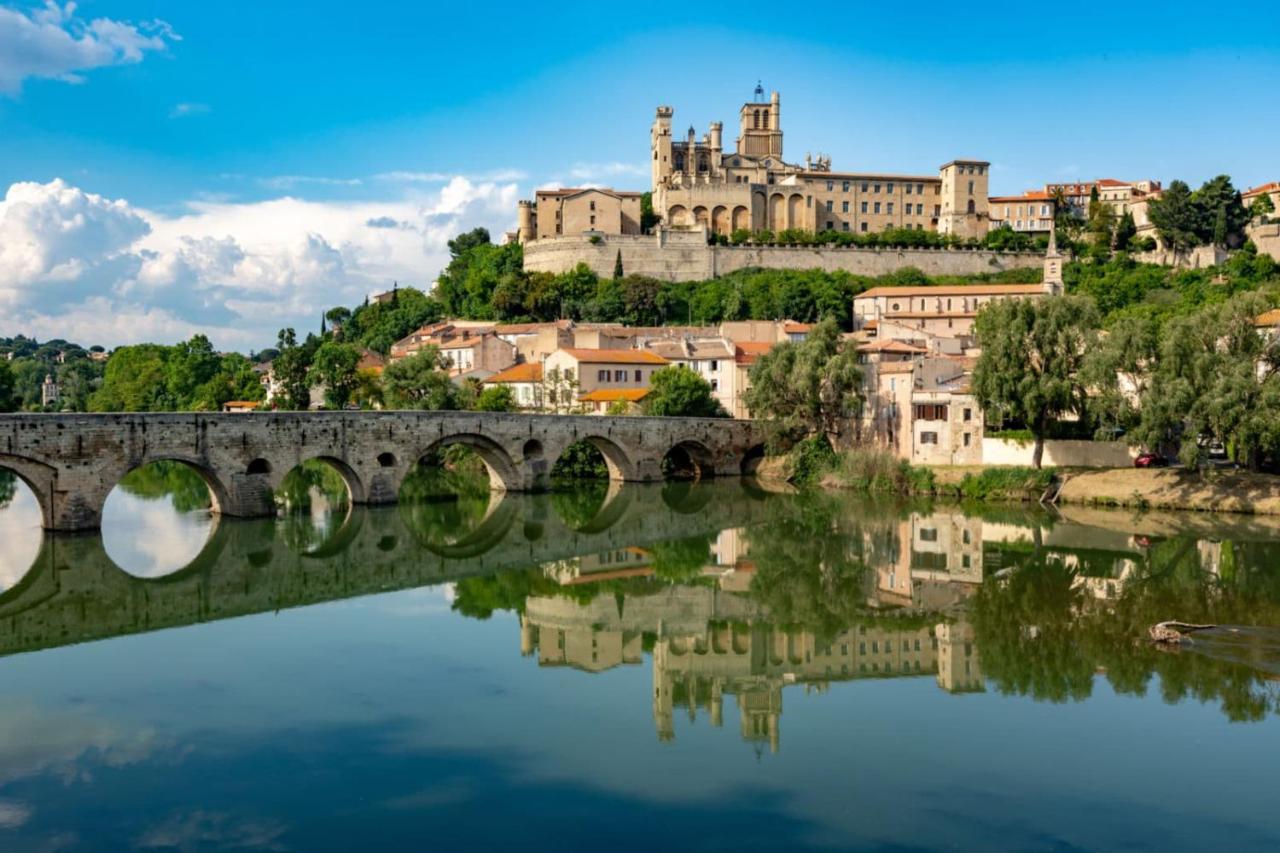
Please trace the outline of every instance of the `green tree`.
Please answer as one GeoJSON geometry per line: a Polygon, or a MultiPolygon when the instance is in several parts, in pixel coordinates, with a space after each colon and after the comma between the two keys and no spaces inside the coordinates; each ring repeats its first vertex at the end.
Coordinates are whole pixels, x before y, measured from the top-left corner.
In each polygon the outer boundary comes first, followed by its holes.
{"type": "Polygon", "coordinates": [[[1011,299],[987,303],[978,313],[974,329],[981,352],[973,374],[972,391],[982,401],[991,421],[999,422],[1008,415],[1025,424],[1035,438],[1033,465],[1041,468],[1044,441],[1055,422],[1068,413],[1085,414],[1085,393],[1079,373],[1084,358],[1096,335],[1099,318],[1094,301],[1082,296],[1060,296],[1031,299],[1011,299]]]}
{"type": "Polygon", "coordinates": [[[505,384],[488,386],[478,394],[472,407],[475,411],[496,412],[513,412],[517,410],[515,395],[511,387],[505,384]]]}
{"type": "Polygon", "coordinates": [[[1113,439],[1120,431],[1134,429],[1140,418],[1139,400],[1147,393],[1159,355],[1159,324],[1153,316],[1147,313],[1120,317],[1085,354],[1081,372],[1082,379],[1089,392],[1089,410],[1098,426],[1098,439],[1113,439]]]}
{"type": "Polygon", "coordinates": [[[383,383],[388,402],[398,408],[428,410],[456,410],[460,408],[460,391],[444,370],[444,363],[435,347],[427,347],[418,353],[391,363],[384,369],[383,383]]]}
{"type": "Polygon", "coordinates": [[[1131,212],[1126,211],[1120,218],[1115,228],[1114,235],[1114,246],[1117,251],[1129,251],[1131,244],[1137,232],[1135,220],[1131,212]]]}
{"type": "Polygon", "coordinates": [[[1176,251],[1187,251],[1200,243],[1199,233],[1200,229],[1199,213],[1188,185],[1181,180],[1173,180],[1160,196],[1148,204],[1148,215],[1165,245],[1176,251]]]}
{"type": "Polygon", "coordinates": [[[1257,196],[1251,204],[1249,210],[1249,214],[1252,219],[1264,220],[1275,211],[1275,206],[1271,198],[1269,193],[1264,192],[1257,196]]]}
{"type": "Polygon", "coordinates": [[[169,394],[169,371],[166,363],[170,348],[154,344],[141,344],[116,348],[107,362],[102,385],[89,399],[90,411],[118,411],[123,412],[172,411],[177,407],[169,394]]]}
{"type": "Polygon", "coordinates": [[[623,265],[620,248],[616,252],[613,276],[615,280],[623,278],[623,265]]]}
{"type": "Polygon", "coordinates": [[[642,233],[649,234],[652,229],[660,220],[653,207],[652,200],[652,193],[647,191],[641,194],[641,219],[640,224],[642,233]]]}
{"type": "Polygon", "coordinates": [[[278,336],[278,348],[281,354],[271,363],[275,381],[281,390],[279,397],[272,401],[282,408],[294,410],[307,410],[310,406],[310,383],[311,352],[306,346],[297,344],[295,331],[291,328],[281,330],[278,336]]]}
{"type": "Polygon", "coordinates": [[[1199,243],[1212,244],[1225,248],[1236,248],[1243,245],[1245,228],[1249,221],[1249,213],[1245,210],[1239,193],[1234,187],[1229,176],[1219,175],[1205,183],[1192,194],[1192,202],[1197,211],[1199,243]]]}
{"type": "Polygon", "coordinates": [[[14,390],[14,378],[13,373],[7,361],[0,361],[0,412],[11,412],[16,410],[18,402],[14,390]]]}
{"type": "Polygon", "coordinates": [[[730,415],[713,395],[711,384],[696,372],[682,365],[660,368],[651,376],[651,389],[640,405],[645,415],[665,417],[690,417],[723,418],[730,415]]]}
{"type": "Polygon", "coordinates": [[[357,368],[360,358],[360,351],[353,345],[331,341],[326,342],[317,349],[310,374],[312,383],[324,385],[325,403],[328,408],[341,409],[351,402],[352,396],[358,383],[357,368]]]}
{"type": "Polygon", "coordinates": [[[839,326],[833,319],[827,319],[817,325],[802,343],[779,343],[756,361],[750,372],[750,387],[745,394],[745,402],[754,417],[766,419],[777,441],[792,442],[813,436],[825,436],[834,446],[839,447],[851,421],[860,411],[862,403],[862,375],[858,366],[855,346],[842,340],[839,326]]]}

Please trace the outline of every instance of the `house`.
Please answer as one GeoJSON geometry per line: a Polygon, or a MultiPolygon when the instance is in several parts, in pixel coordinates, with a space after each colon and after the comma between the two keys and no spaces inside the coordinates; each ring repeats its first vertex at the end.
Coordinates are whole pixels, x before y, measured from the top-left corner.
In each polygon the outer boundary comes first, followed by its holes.
{"type": "Polygon", "coordinates": [[[418,353],[429,347],[436,347],[451,376],[455,377],[480,372],[483,376],[496,373],[516,363],[516,347],[496,335],[491,324],[464,324],[450,321],[425,326],[392,345],[390,355],[393,362],[418,353]]]}
{"type": "Polygon", "coordinates": [[[261,403],[257,401],[246,401],[232,400],[225,403],[221,406],[221,411],[225,413],[245,413],[257,411],[260,407],[261,403]]]}
{"type": "Polygon", "coordinates": [[[580,404],[584,405],[589,413],[596,414],[606,414],[610,408],[616,404],[622,404],[627,408],[638,405],[651,393],[651,388],[600,388],[582,395],[578,399],[580,404]]]}
{"type": "Polygon", "coordinates": [[[570,348],[559,350],[547,357],[543,364],[545,395],[545,405],[557,411],[577,406],[580,397],[598,390],[627,389],[648,389],[653,372],[671,364],[668,360],[652,352],[637,350],[622,350],[570,348]]]}
{"type": "Polygon", "coordinates": [[[969,337],[978,311],[987,302],[1013,298],[1036,298],[1046,295],[1047,289],[1045,284],[978,284],[943,286],[927,285],[874,287],[856,296],[853,301],[854,330],[861,330],[870,322],[876,322],[877,338],[897,337],[885,328],[892,323],[895,332],[920,333],[941,337],[969,337]]]}
{"type": "Polygon", "coordinates": [[[968,390],[974,359],[914,354],[914,358],[879,362],[865,374],[866,400],[862,415],[862,436],[884,446],[900,458],[916,464],[953,465],[982,463],[983,419],[981,406],[968,390]]]}
{"type": "Polygon", "coordinates": [[[539,363],[524,362],[505,369],[484,380],[485,386],[506,386],[511,388],[518,409],[539,410],[543,405],[543,366],[539,363]]]}
{"type": "Polygon", "coordinates": [[[362,348],[360,358],[357,364],[357,371],[370,371],[375,374],[380,375],[385,367],[387,362],[386,358],[380,354],[367,348],[362,348]]]}
{"type": "Polygon", "coordinates": [[[713,396],[728,412],[732,412],[736,402],[733,395],[736,385],[730,378],[735,369],[735,345],[729,340],[717,337],[692,339],[686,337],[681,339],[650,342],[645,349],[661,356],[674,364],[687,367],[709,382],[713,396]]]}
{"type": "Polygon", "coordinates": [[[1028,191],[1020,196],[989,197],[989,209],[990,227],[994,229],[1005,226],[1016,232],[1032,235],[1047,234],[1053,229],[1055,206],[1053,195],[1044,191],[1028,191]]]}
{"type": "Polygon", "coordinates": [[[750,370],[759,357],[770,350],[774,344],[770,342],[760,342],[747,341],[734,343],[734,369],[728,378],[731,384],[727,391],[728,398],[732,401],[732,405],[726,407],[733,418],[748,419],[751,415],[745,401],[745,395],[750,386],[750,370]]]}
{"type": "Polygon", "coordinates": [[[493,331],[499,338],[515,347],[518,360],[533,363],[539,363],[557,349],[574,346],[574,322],[567,320],[561,320],[553,322],[518,324],[500,324],[493,327],[493,331]]]}

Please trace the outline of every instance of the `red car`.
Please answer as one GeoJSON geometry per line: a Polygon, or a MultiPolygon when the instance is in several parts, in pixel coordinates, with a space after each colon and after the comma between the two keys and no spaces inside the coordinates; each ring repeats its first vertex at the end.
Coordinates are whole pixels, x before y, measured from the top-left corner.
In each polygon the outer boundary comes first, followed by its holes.
{"type": "Polygon", "coordinates": [[[1159,454],[1150,452],[1145,452],[1138,455],[1134,460],[1134,468],[1153,468],[1166,467],[1169,465],[1169,461],[1159,454]]]}

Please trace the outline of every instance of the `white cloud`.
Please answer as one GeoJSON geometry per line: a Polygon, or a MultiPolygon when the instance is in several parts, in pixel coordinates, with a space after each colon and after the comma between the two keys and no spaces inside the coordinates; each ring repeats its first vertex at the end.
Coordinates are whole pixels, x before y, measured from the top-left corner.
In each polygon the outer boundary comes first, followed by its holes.
{"type": "MultiPolygon", "coordinates": [[[[453,173],[424,171],[391,171],[374,175],[375,180],[404,184],[425,183],[447,183],[460,176],[453,173]]],[[[500,183],[525,180],[529,177],[525,171],[514,169],[497,169],[488,172],[464,175],[467,180],[482,183],[500,183]]]]}
{"type": "Polygon", "coordinates": [[[259,179],[259,184],[270,189],[286,191],[305,185],[334,186],[360,186],[363,182],[357,178],[337,178],[321,176],[291,175],[285,175],[259,179]]]}
{"type": "Polygon", "coordinates": [[[572,181],[595,181],[612,178],[623,178],[642,177],[649,174],[645,166],[633,163],[612,162],[608,163],[582,163],[576,164],[569,169],[568,176],[572,181]]]}
{"type": "Polygon", "coordinates": [[[184,102],[175,105],[171,110],[169,114],[169,118],[178,118],[209,114],[212,110],[208,104],[189,102],[184,102]]]}
{"type": "Polygon", "coordinates": [[[24,12],[14,8],[0,7],[0,93],[16,95],[27,78],[55,79],[71,83],[84,82],[79,73],[100,67],[139,63],[147,52],[165,51],[171,41],[180,40],[167,23],[159,20],[136,24],[103,18],[87,21],[76,16],[76,3],[59,4],[54,0],[47,0],[43,7],[24,12]]]}
{"type": "Polygon", "coordinates": [[[394,201],[316,202],[287,196],[261,202],[191,201],[181,216],[167,216],[83,191],[62,181],[13,184],[0,204],[0,334],[23,333],[110,345],[143,341],[171,342],[204,331],[221,347],[247,349],[267,346],[281,326],[311,329],[322,311],[338,304],[353,305],[394,282],[427,288],[448,260],[447,241],[463,231],[482,225],[496,235],[513,224],[518,185],[453,178],[439,187],[414,192],[394,201]]]}

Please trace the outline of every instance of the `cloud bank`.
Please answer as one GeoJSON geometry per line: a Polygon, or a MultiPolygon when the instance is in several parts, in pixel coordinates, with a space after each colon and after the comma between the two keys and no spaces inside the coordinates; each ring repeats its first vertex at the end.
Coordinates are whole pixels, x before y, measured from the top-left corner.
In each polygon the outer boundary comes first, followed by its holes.
{"type": "Polygon", "coordinates": [[[270,345],[280,327],[312,328],[329,306],[358,304],[369,293],[388,289],[394,281],[427,289],[448,260],[447,241],[462,231],[483,225],[495,236],[512,225],[518,185],[453,177],[437,188],[392,201],[317,202],[287,196],[253,203],[190,201],[181,215],[165,216],[63,182],[13,184],[0,202],[0,336],[20,333],[111,346],[142,341],[172,342],[203,331],[220,347],[246,350],[270,345]]]}
{"type": "Polygon", "coordinates": [[[70,83],[84,82],[79,73],[97,68],[141,62],[147,52],[165,52],[170,42],[180,40],[168,24],[157,19],[140,25],[101,17],[88,21],[76,16],[76,4],[72,2],[61,5],[53,0],[46,0],[45,6],[24,12],[14,8],[0,7],[0,95],[18,95],[26,78],[52,79],[70,83]]]}

